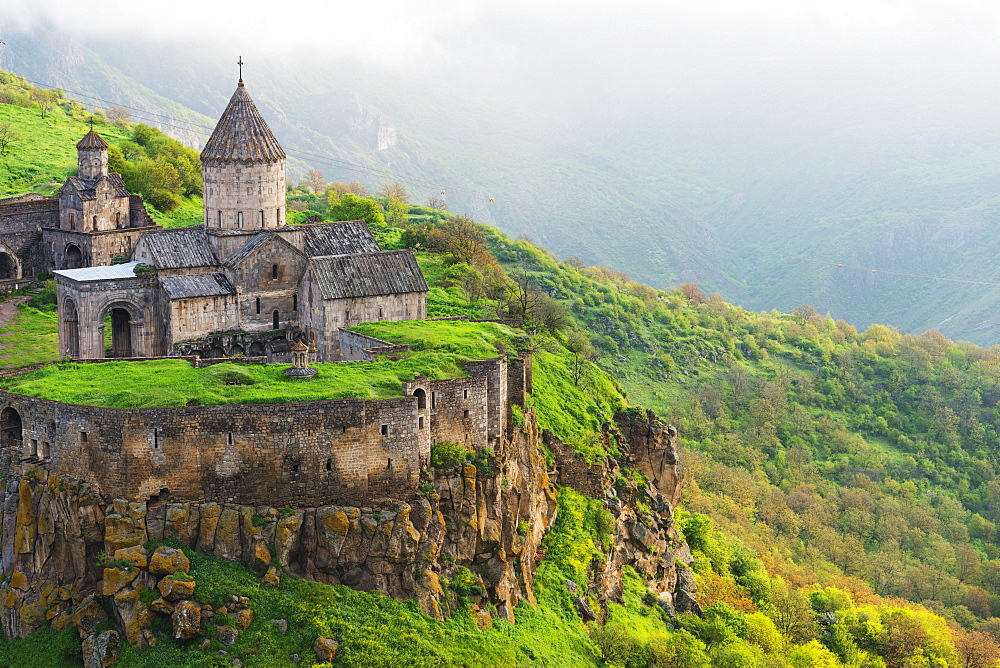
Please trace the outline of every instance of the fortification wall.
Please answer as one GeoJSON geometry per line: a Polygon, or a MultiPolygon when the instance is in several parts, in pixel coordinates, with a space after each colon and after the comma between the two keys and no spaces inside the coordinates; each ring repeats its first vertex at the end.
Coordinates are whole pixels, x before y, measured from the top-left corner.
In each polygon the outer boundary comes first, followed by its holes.
{"type": "Polygon", "coordinates": [[[58,198],[47,198],[35,200],[0,203],[0,232],[25,232],[36,231],[44,227],[53,227],[58,226],[59,216],[59,203],[58,198]]]}
{"type": "Polygon", "coordinates": [[[66,404],[0,391],[0,426],[8,462],[0,474],[21,472],[22,467],[41,465],[53,474],[83,478],[98,486],[102,494],[141,501],[167,491],[176,499],[297,507],[335,503],[362,505],[381,497],[409,498],[416,493],[421,469],[429,467],[431,443],[447,441],[462,443],[480,450],[497,445],[489,415],[506,412],[503,407],[490,406],[494,398],[506,405],[507,398],[495,383],[510,370],[503,358],[470,364],[468,377],[443,380],[419,378],[403,386],[406,397],[374,401],[355,399],[264,405],[227,405],[123,410],[66,404]]]}

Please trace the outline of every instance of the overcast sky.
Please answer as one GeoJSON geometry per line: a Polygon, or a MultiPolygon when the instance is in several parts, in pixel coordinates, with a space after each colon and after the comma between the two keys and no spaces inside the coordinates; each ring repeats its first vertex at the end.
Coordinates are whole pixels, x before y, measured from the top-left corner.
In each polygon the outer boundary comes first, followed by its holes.
{"type": "Polygon", "coordinates": [[[304,45],[351,52],[401,67],[460,69],[489,68],[490,75],[575,65],[580,70],[603,63],[628,64],[638,67],[755,67],[768,72],[799,64],[904,54],[927,60],[952,57],[972,49],[990,49],[1000,36],[1000,3],[978,0],[756,0],[617,0],[449,0],[338,2],[288,2],[176,0],[167,4],[131,0],[0,0],[0,30],[14,22],[23,27],[41,19],[51,21],[72,32],[99,34],[143,33],[154,39],[194,38],[222,43],[300,48],[304,45]]]}

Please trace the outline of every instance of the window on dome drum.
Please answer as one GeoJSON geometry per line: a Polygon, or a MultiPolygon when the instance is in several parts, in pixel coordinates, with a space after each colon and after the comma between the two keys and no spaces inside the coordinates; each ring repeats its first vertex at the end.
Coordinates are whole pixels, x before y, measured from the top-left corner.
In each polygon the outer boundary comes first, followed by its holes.
{"type": "Polygon", "coordinates": [[[95,215],[92,220],[93,224],[93,229],[95,232],[98,228],[98,217],[95,215]]]}
{"type": "Polygon", "coordinates": [[[273,325],[273,330],[278,330],[280,323],[280,314],[278,310],[274,310],[272,315],[273,325]]]}
{"type": "Polygon", "coordinates": [[[220,209],[218,212],[218,224],[221,228],[223,221],[223,213],[220,209]]]}
{"type": "Polygon", "coordinates": [[[258,222],[260,227],[263,228],[264,226],[264,212],[265,211],[261,210],[258,213],[258,222]]]}
{"type": "Polygon", "coordinates": [[[243,213],[242,211],[237,213],[237,225],[240,230],[244,227],[243,218],[243,213]]]}
{"type": "Polygon", "coordinates": [[[383,319],[383,310],[384,309],[380,308],[378,310],[378,319],[381,320],[383,319]]]}
{"type": "Polygon", "coordinates": [[[261,301],[259,297],[257,297],[255,301],[256,311],[257,315],[261,313],[261,301]]]}
{"type": "Polygon", "coordinates": [[[278,277],[278,266],[279,265],[276,264],[272,265],[272,279],[277,279],[278,277]]]}
{"type": "Polygon", "coordinates": [[[293,294],[292,299],[292,310],[297,312],[298,308],[298,303],[297,294],[293,294]]]}

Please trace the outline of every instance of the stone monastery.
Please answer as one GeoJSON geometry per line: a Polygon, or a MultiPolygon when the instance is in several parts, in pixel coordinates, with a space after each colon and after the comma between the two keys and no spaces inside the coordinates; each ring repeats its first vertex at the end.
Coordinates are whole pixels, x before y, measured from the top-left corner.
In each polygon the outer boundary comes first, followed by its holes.
{"type": "Polygon", "coordinates": [[[290,226],[285,223],[285,153],[247,93],[242,79],[201,154],[204,185],[204,224],[167,231],[152,223],[139,196],[129,194],[119,174],[108,172],[108,144],[92,130],[78,143],[79,176],[69,178],[57,197],[26,196],[0,203],[0,284],[53,271],[57,279],[60,347],[65,356],[82,359],[105,358],[105,328],[111,326],[111,356],[121,358],[185,355],[202,357],[265,356],[271,361],[289,361],[294,340],[311,342],[318,362],[342,360],[340,329],[366,321],[426,318],[426,283],[411,251],[382,251],[363,220],[290,226]]]}
{"type": "MultiPolygon", "coordinates": [[[[66,356],[82,360],[179,356],[201,364],[245,354],[248,362],[302,362],[303,351],[311,350],[317,361],[371,360],[406,349],[346,329],[363,321],[425,319],[428,287],[411,251],[381,251],[364,221],[285,225],[285,154],[252,101],[241,81],[202,153],[206,213],[203,224],[181,229],[162,230],[150,220],[140,197],[129,194],[119,174],[108,173],[108,144],[91,130],[79,143],[79,175],[68,180],[58,197],[27,196],[0,201],[0,289],[51,270],[56,275],[60,348],[66,356]],[[104,336],[109,325],[112,345],[107,356],[104,336]]],[[[302,507],[331,503],[364,504],[381,497],[408,498],[416,493],[421,469],[429,468],[432,443],[457,442],[478,450],[496,447],[512,436],[511,405],[523,406],[532,383],[530,353],[466,363],[467,377],[433,380],[420,376],[402,384],[402,397],[382,400],[347,399],[266,405],[233,405],[119,409],[72,405],[0,391],[0,476],[35,468],[88,481],[109,497],[131,499],[177,499],[302,507]]]]}

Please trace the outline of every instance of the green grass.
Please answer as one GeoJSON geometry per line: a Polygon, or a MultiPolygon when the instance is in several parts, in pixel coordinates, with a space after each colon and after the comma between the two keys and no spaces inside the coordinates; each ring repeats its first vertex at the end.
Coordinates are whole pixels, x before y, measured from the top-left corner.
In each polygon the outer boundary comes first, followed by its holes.
{"type": "Polygon", "coordinates": [[[204,222],[204,211],[203,198],[196,196],[182,197],[182,204],[175,210],[168,214],[163,213],[154,208],[147,201],[146,206],[151,218],[166,229],[192,226],[204,222]]]}
{"type": "MultiPolygon", "coordinates": [[[[42,119],[38,110],[0,103],[0,124],[9,123],[22,139],[11,146],[5,155],[0,155],[0,197],[34,191],[48,195],[56,191],[67,176],[75,172],[77,161],[76,144],[90,128],[89,124],[71,119],[58,107],[52,109],[47,118],[42,119]]],[[[110,143],[132,139],[126,130],[110,125],[102,125],[94,129],[110,143]]]]}
{"type": "Polygon", "coordinates": [[[281,373],[288,365],[240,365],[226,362],[197,370],[184,360],[159,360],[139,362],[67,363],[50,366],[28,374],[5,380],[4,388],[12,392],[68,403],[116,408],[169,407],[193,405],[242,404],[266,404],[350,398],[383,399],[402,396],[401,382],[423,375],[436,379],[464,376],[461,364],[465,359],[447,353],[423,352],[399,361],[358,362],[314,365],[320,372],[310,379],[292,379],[281,373]]]}
{"type": "MultiPolygon", "coordinates": [[[[265,668],[290,666],[289,655],[299,654],[303,667],[319,665],[312,650],[313,641],[320,636],[333,637],[341,642],[335,665],[362,668],[491,666],[506,667],[546,666],[554,668],[598,665],[588,653],[593,649],[579,620],[564,619],[548,608],[522,604],[515,610],[517,624],[495,619],[493,628],[479,631],[464,604],[450,619],[440,623],[422,614],[414,602],[398,601],[375,592],[365,593],[285,576],[278,588],[261,587],[257,577],[238,564],[184,549],[192,563],[191,574],[198,584],[193,599],[219,606],[227,603],[231,595],[249,596],[256,618],[223,658],[217,653],[222,647],[215,639],[205,651],[195,648],[200,639],[179,643],[168,636],[159,639],[156,648],[135,649],[126,645],[122,647],[121,665],[138,668],[170,666],[227,666],[237,657],[247,665],[265,668]],[[282,637],[268,620],[287,619],[289,632],[282,637]]],[[[0,640],[0,665],[48,668],[81,665],[78,637],[73,626],[58,635],[43,629],[25,640],[0,640]]],[[[158,617],[153,629],[170,624],[166,617],[158,617]]],[[[207,637],[215,638],[213,621],[206,623],[207,637]]]]}
{"type": "Polygon", "coordinates": [[[42,311],[26,305],[21,305],[18,313],[8,326],[0,329],[0,365],[6,368],[18,368],[40,363],[54,362],[59,360],[57,314],[53,311],[42,311]]]}
{"type": "Polygon", "coordinates": [[[509,327],[496,323],[476,323],[464,321],[425,321],[415,320],[395,322],[384,321],[361,324],[351,329],[360,333],[397,344],[409,344],[413,351],[423,351],[434,350],[447,352],[473,359],[486,359],[499,356],[504,350],[512,350],[525,343],[524,335],[509,327]]]}

